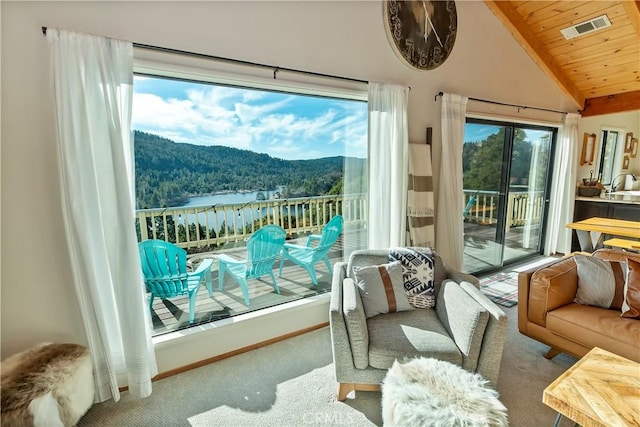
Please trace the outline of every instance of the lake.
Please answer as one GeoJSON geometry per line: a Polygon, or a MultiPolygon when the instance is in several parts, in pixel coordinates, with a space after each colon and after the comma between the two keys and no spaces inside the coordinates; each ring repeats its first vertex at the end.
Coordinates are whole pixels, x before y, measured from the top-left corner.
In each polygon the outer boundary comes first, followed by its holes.
{"type": "MultiPolygon", "coordinates": [[[[198,220],[200,224],[205,224],[205,214],[209,216],[209,224],[213,226],[215,217],[217,216],[218,225],[222,224],[222,221],[229,225],[234,225],[234,216],[237,225],[240,225],[242,217],[239,211],[234,212],[228,211],[225,218],[225,212],[215,212],[211,207],[215,205],[228,204],[238,204],[251,203],[257,201],[257,196],[259,192],[244,192],[240,193],[226,193],[203,196],[191,197],[188,203],[181,207],[202,207],[203,212],[198,214],[198,220]],[[203,211],[208,208],[207,212],[203,211]]],[[[264,208],[260,211],[256,208],[251,208],[247,207],[243,209],[246,223],[250,223],[253,210],[253,218],[257,219],[267,214],[272,214],[272,208],[264,208]]],[[[267,197],[283,189],[264,191],[263,194],[267,197]]],[[[191,214],[187,216],[189,224],[195,222],[195,215],[191,214]]]]}
{"type": "MultiPolygon", "coordinates": [[[[244,192],[240,193],[225,193],[212,195],[192,197],[190,198],[188,203],[182,206],[184,207],[201,206],[211,206],[217,204],[230,204],[252,202],[257,200],[257,196],[259,192],[244,192]]],[[[266,192],[262,192],[268,199],[268,195],[274,194],[277,190],[274,190],[266,192]]]]}

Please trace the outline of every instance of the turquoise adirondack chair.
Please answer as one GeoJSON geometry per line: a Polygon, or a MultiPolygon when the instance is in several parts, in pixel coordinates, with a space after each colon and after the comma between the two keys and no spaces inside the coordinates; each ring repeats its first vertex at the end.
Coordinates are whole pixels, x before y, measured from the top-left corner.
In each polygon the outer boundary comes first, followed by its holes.
{"type": "Polygon", "coordinates": [[[195,303],[198,290],[203,280],[205,281],[208,289],[209,296],[212,296],[212,290],[211,267],[213,263],[213,259],[204,259],[194,272],[187,272],[186,251],[171,243],[160,240],[146,240],[138,244],[139,253],[141,261],[142,270],[147,291],[150,292],[149,308],[152,312],[153,301],[156,296],[163,300],[187,295],[189,299],[189,322],[193,324],[195,317],[195,303]]]}
{"type": "Polygon", "coordinates": [[[314,264],[322,260],[326,265],[329,272],[332,273],[332,267],[328,255],[329,250],[336,241],[343,230],[343,217],[339,215],[335,215],[324,227],[321,235],[309,235],[305,246],[290,244],[284,244],[279,273],[281,278],[284,261],[288,259],[305,268],[308,272],[312,280],[314,286],[318,285],[314,264]],[[316,246],[312,244],[318,242],[316,246]]]}
{"type": "Polygon", "coordinates": [[[250,300],[248,294],[247,280],[267,275],[271,276],[274,288],[279,295],[280,291],[273,272],[273,266],[283,247],[286,236],[286,232],[282,227],[275,225],[267,225],[262,227],[250,236],[246,243],[247,251],[247,258],[244,260],[237,260],[224,254],[217,255],[219,266],[219,290],[223,289],[223,280],[226,272],[240,285],[243,295],[245,304],[250,306],[250,300]]]}
{"type": "Polygon", "coordinates": [[[463,210],[463,218],[467,219],[466,218],[470,213],[472,208],[475,203],[478,196],[478,193],[472,195],[465,206],[463,210]]]}

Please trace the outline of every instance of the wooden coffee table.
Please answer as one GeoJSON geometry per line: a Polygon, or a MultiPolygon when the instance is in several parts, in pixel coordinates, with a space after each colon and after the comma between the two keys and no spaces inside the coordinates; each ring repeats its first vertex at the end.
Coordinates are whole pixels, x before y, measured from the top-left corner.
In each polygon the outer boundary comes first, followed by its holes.
{"type": "Polygon", "coordinates": [[[584,427],[599,426],[605,427],[614,426],[640,426],[640,364],[596,347],[589,352],[572,367],[560,376],[543,391],[543,403],[557,411],[558,415],[554,426],[558,425],[563,415],[584,427]]]}

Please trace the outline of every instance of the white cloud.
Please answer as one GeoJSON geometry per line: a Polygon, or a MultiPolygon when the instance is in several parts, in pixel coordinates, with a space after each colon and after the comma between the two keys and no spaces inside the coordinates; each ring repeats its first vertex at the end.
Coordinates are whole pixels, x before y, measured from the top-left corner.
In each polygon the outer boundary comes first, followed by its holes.
{"type": "Polygon", "coordinates": [[[280,101],[261,105],[251,105],[244,103],[235,103],[235,113],[240,119],[242,123],[250,123],[271,112],[282,108],[290,102],[291,98],[280,101]]]}
{"type": "Polygon", "coordinates": [[[345,154],[342,149],[347,149],[349,155],[366,156],[367,110],[358,105],[340,103],[316,116],[304,116],[306,103],[296,96],[290,95],[275,101],[268,93],[256,91],[239,91],[234,88],[218,86],[187,90],[185,99],[165,98],[149,93],[134,93],[133,128],[158,134],[178,142],[185,142],[202,145],[221,145],[261,152],[277,157],[292,159],[321,157],[329,155],[345,154]],[[289,112],[300,104],[301,114],[289,112]],[[287,106],[289,111],[282,112],[287,106]]]}
{"type": "Polygon", "coordinates": [[[134,127],[139,126],[146,128],[152,127],[162,130],[183,130],[194,131],[196,127],[195,123],[198,119],[197,113],[193,110],[193,106],[192,102],[188,100],[164,99],[156,95],[144,93],[133,93],[133,100],[134,106],[132,114],[132,122],[134,127]]]}

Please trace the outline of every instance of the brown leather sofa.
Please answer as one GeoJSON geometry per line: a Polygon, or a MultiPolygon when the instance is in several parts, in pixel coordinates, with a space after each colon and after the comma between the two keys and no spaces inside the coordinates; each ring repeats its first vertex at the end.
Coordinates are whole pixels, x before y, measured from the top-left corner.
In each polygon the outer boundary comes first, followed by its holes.
{"type": "MultiPolygon", "coordinates": [[[[578,304],[574,302],[578,281],[576,264],[572,256],[546,266],[519,274],[518,305],[518,326],[521,333],[537,340],[551,347],[544,357],[551,358],[562,352],[580,358],[594,347],[599,347],[640,363],[640,320],[636,319],[622,318],[620,310],[612,310],[578,304]]],[[[594,252],[593,256],[610,260],[623,260],[630,258],[640,261],[640,254],[610,249],[601,249],[594,252]]]]}

